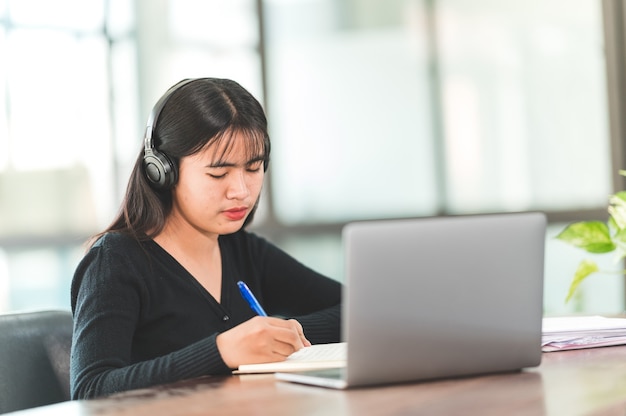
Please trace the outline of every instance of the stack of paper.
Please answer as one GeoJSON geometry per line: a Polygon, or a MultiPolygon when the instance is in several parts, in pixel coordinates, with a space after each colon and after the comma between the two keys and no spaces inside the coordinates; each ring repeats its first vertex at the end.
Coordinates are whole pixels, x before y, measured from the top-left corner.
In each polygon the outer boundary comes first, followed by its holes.
{"type": "Polygon", "coordinates": [[[543,318],[542,343],[542,350],[546,352],[559,351],[626,344],[626,319],[622,318],[610,318],[599,316],[584,316],[580,317],[555,317],[543,318]]]}

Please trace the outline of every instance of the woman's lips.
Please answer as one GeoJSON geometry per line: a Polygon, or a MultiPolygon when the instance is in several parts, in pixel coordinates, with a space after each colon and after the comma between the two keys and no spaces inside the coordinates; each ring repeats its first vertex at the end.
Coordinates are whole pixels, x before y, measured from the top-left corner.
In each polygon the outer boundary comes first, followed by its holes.
{"type": "Polygon", "coordinates": [[[236,207],[238,208],[234,208],[223,211],[225,216],[231,220],[235,221],[243,219],[246,216],[247,212],[247,208],[245,207],[236,207]]]}

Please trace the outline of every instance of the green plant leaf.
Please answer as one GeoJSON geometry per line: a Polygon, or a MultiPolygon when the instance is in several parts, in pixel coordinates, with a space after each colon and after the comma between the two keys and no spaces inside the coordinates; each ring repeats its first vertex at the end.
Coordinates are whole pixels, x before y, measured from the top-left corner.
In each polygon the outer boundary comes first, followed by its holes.
{"type": "MultiPolygon", "coordinates": [[[[613,216],[609,216],[607,223],[610,229],[615,229],[619,230],[619,228],[613,216]]],[[[609,206],[609,214],[611,210],[609,206]]]]}
{"type": "Polygon", "coordinates": [[[579,222],[568,225],[556,238],[591,253],[606,253],[614,250],[616,246],[611,239],[608,226],[604,223],[599,221],[588,221],[584,222],[579,222]]]}
{"type": "Polygon", "coordinates": [[[576,271],[573,279],[570,286],[565,302],[566,303],[571,299],[581,282],[591,274],[599,271],[597,264],[595,262],[588,260],[583,260],[579,265],[576,271]]]}
{"type": "Polygon", "coordinates": [[[609,204],[608,211],[610,215],[613,220],[613,224],[616,225],[619,230],[626,229],[626,191],[621,191],[609,197],[609,204]]]}
{"type": "Polygon", "coordinates": [[[620,191],[612,195],[610,196],[618,198],[623,201],[626,201],[626,191],[620,191]]]}
{"type": "Polygon", "coordinates": [[[618,230],[615,234],[612,239],[615,245],[623,252],[619,257],[623,257],[623,253],[626,253],[626,229],[621,229],[623,230],[618,230]]]}

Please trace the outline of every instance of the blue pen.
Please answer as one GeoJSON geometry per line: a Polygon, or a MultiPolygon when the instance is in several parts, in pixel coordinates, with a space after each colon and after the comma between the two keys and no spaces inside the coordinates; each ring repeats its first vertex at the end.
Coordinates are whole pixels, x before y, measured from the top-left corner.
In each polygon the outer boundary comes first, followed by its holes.
{"type": "Polygon", "coordinates": [[[246,284],[242,281],[238,281],[237,284],[242,296],[248,303],[252,310],[256,312],[260,316],[264,316],[264,317],[268,316],[260,304],[246,284]]]}

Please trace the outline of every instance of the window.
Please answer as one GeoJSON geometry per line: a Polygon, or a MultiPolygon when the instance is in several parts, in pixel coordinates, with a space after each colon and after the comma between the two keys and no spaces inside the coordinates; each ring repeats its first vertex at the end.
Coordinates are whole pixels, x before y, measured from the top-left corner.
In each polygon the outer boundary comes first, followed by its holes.
{"type": "MultiPolygon", "coordinates": [[[[329,254],[321,269],[340,270],[339,229],[343,222],[358,219],[535,210],[573,217],[580,210],[605,208],[612,189],[603,30],[600,2],[559,0],[548,2],[469,0],[406,1],[290,1],[270,0],[264,1],[269,113],[274,149],[272,181],[276,221],[286,227],[283,233],[273,230],[278,241],[297,254],[301,245],[289,230],[301,230],[302,241],[316,234],[329,254]]],[[[546,313],[561,313],[576,310],[605,312],[623,310],[623,279],[619,276],[588,284],[577,302],[562,304],[581,253],[571,251],[552,238],[566,223],[553,224],[547,237],[546,274],[546,313]],[[602,305],[593,302],[600,296],[602,305]]]]}
{"type": "Polygon", "coordinates": [[[0,148],[0,310],[40,307],[69,307],[69,283],[87,237],[108,225],[118,207],[133,163],[141,149],[144,123],[154,103],[167,88],[182,78],[208,76],[234,78],[266,104],[273,143],[272,165],[254,228],[308,265],[341,281],[343,277],[340,231],[345,222],[364,219],[535,210],[547,211],[554,220],[547,235],[545,309],[547,313],[585,312],[600,313],[624,310],[623,277],[593,278],[573,303],[562,303],[578,260],[585,256],[551,238],[570,220],[605,211],[616,166],[612,166],[608,123],[607,84],[601,3],[595,0],[532,2],[521,0],[234,0],[92,1],[0,0],[0,148]]]}
{"type": "MultiPolygon", "coordinates": [[[[117,208],[115,202],[115,168],[111,125],[114,117],[112,95],[122,96],[122,91],[117,89],[118,83],[128,85],[129,74],[112,77],[109,71],[113,53],[120,65],[132,69],[133,42],[128,42],[128,32],[118,25],[116,34],[105,30],[110,20],[104,1],[83,2],[79,0],[56,2],[26,0],[17,2],[3,3],[0,24],[0,53],[3,63],[0,73],[0,85],[5,86],[0,112],[1,146],[0,175],[0,310],[40,307],[69,307],[69,282],[78,260],[82,255],[82,243],[86,237],[110,221],[111,212],[117,208]],[[126,45],[127,53],[120,53],[118,42],[126,45]]],[[[105,3],[117,9],[117,16],[126,20],[132,11],[117,0],[105,3]]],[[[123,92],[125,102],[136,102],[136,93],[133,89],[123,92]]]]}

